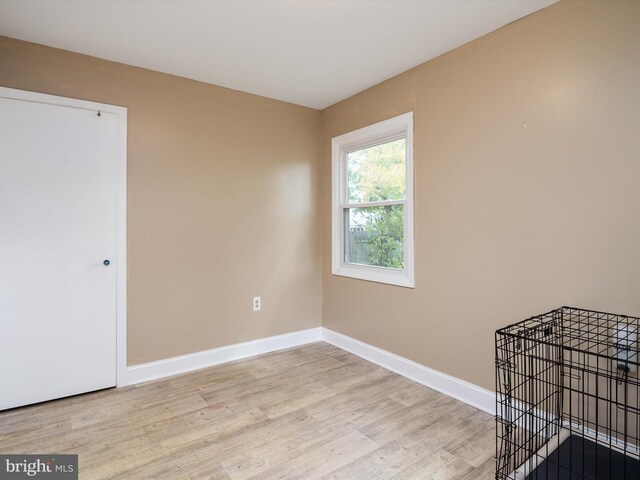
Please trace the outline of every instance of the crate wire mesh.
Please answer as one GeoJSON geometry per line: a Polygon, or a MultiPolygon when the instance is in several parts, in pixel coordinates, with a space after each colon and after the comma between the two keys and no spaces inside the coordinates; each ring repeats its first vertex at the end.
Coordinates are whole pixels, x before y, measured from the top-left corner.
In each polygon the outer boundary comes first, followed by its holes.
{"type": "Polygon", "coordinates": [[[496,373],[497,401],[496,424],[496,480],[542,479],[639,480],[640,384],[638,379],[640,318],[566,307],[562,307],[506,327],[496,332],[496,373]]]}

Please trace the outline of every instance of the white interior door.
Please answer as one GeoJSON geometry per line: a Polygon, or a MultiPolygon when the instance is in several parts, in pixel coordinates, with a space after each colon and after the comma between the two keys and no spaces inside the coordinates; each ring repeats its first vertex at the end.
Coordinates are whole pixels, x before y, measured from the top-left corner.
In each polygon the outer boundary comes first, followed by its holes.
{"type": "Polygon", "coordinates": [[[116,385],[116,296],[118,184],[118,115],[97,110],[0,97],[0,410],[108,387],[116,385]]]}

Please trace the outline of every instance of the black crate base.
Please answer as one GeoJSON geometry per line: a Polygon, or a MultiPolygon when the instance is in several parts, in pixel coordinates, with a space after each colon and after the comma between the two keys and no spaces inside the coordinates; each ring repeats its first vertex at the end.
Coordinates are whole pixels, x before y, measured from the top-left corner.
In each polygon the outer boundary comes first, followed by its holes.
{"type": "Polygon", "coordinates": [[[640,461],[616,451],[579,436],[571,435],[536,468],[532,473],[527,476],[525,480],[607,480],[630,479],[640,479],[640,461]]]}

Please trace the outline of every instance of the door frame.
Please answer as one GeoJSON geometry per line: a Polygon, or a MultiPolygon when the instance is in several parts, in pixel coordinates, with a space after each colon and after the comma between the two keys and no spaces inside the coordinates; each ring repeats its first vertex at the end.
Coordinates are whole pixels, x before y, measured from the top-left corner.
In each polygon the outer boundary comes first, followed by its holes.
{"type": "Polygon", "coordinates": [[[126,232],[127,222],[126,218],[127,210],[127,108],[123,107],[52,95],[4,87],[0,87],[0,98],[11,99],[109,113],[117,116],[118,130],[118,139],[117,160],[118,166],[117,197],[116,268],[116,387],[128,386],[127,375],[127,266],[126,255],[127,237],[126,232]]]}

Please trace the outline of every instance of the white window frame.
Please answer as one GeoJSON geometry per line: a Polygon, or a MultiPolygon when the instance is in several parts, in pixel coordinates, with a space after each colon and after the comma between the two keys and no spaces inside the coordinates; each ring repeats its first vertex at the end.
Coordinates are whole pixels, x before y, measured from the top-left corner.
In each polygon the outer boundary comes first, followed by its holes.
{"type": "Polygon", "coordinates": [[[413,112],[409,112],[381,122],[332,138],[332,274],[342,276],[405,287],[414,288],[414,219],[413,208],[414,204],[413,185],[413,112]],[[368,206],[404,205],[404,270],[344,262],[344,250],[345,237],[344,224],[344,209],[368,206]],[[405,196],[404,201],[389,201],[358,203],[349,203],[347,197],[347,153],[394,140],[406,137],[405,196]]]}

